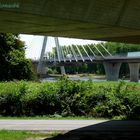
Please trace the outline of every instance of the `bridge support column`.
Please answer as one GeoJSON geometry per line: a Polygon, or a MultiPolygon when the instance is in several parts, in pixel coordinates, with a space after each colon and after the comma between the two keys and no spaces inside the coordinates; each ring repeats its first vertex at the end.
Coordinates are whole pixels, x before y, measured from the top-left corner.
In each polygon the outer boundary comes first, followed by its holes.
{"type": "Polygon", "coordinates": [[[140,67],[139,63],[129,63],[130,75],[130,81],[133,82],[138,82],[139,80],[139,65],[140,67]]]}
{"type": "Polygon", "coordinates": [[[43,42],[43,44],[40,56],[39,62],[37,68],[37,72],[39,75],[43,75],[46,74],[46,70],[45,65],[43,61],[43,59],[45,52],[47,41],[48,37],[47,39],[47,36],[45,36],[43,42]]]}
{"type": "Polygon", "coordinates": [[[65,67],[63,66],[60,67],[61,73],[62,74],[66,74],[65,69],[65,67]]]}
{"type": "Polygon", "coordinates": [[[106,77],[107,80],[110,81],[117,81],[119,78],[119,70],[120,72],[121,63],[117,62],[104,62],[103,64],[105,69],[106,77]]]}
{"type": "Polygon", "coordinates": [[[40,72],[41,75],[46,75],[47,73],[47,69],[44,63],[42,66],[42,68],[40,72]]]}

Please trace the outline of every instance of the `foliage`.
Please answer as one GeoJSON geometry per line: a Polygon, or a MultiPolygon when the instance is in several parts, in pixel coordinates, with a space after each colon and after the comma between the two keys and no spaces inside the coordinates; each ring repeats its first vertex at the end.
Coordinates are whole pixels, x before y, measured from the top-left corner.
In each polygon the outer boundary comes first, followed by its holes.
{"type": "Polygon", "coordinates": [[[18,35],[9,33],[1,33],[0,36],[0,61],[1,65],[0,68],[0,72],[1,76],[0,77],[0,81],[7,81],[16,79],[19,80],[23,79],[30,80],[34,79],[35,77],[32,67],[31,61],[25,58],[25,47],[24,42],[20,41],[18,35]]]}
{"type": "Polygon", "coordinates": [[[110,82],[96,83],[89,81],[85,82],[77,81],[70,81],[66,79],[57,82],[47,83],[49,82],[43,83],[37,83],[21,81],[19,82],[6,82],[0,83],[0,116],[32,116],[55,115],[57,114],[63,116],[77,116],[98,117],[107,117],[111,118],[117,116],[130,119],[140,119],[140,84],[133,83],[117,82],[110,82]]]}
{"type": "Polygon", "coordinates": [[[47,67],[47,74],[58,74],[57,70],[55,68],[51,68],[47,67]]]}

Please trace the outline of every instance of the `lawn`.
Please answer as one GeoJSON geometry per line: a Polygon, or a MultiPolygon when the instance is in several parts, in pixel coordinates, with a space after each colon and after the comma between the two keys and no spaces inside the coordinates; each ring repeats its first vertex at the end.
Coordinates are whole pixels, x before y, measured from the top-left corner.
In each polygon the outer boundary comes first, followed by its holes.
{"type": "MultiPolygon", "coordinates": [[[[101,117],[94,117],[80,116],[73,116],[63,117],[59,115],[54,115],[50,116],[40,116],[30,117],[24,116],[16,117],[4,116],[0,116],[0,120],[6,120],[4,119],[11,120],[107,120],[105,119],[110,120],[112,119],[105,117],[107,118],[103,117],[105,118],[101,117]]],[[[119,120],[119,119],[120,118],[116,119],[119,120]]],[[[112,120],[114,119],[113,117],[112,120]]]]}
{"type": "Polygon", "coordinates": [[[1,130],[0,133],[0,140],[33,140],[44,139],[55,136],[58,134],[56,133],[48,133],[50,134],[46,133],[40,133],[38,132],[34,133],[36,132],[21,131],[13,131],[5,130],[1,130]]]}

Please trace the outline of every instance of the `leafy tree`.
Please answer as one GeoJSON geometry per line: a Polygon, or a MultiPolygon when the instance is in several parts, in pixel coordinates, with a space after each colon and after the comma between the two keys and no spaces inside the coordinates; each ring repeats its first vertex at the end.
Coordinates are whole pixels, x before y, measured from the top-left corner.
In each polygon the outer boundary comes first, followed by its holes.
{"type": "Polygon", "coordinates": [[[22,42],[17,34],[5,33],[1,33],[0,36],[0,71],[0,81],[7,81],[16,79],[19,80],[23,79],[28,80],[32,80],[34,77],[34,73],[32,67],[31,61],[30,60],[25,58],[25,46],[24,42],[22,42]]]}
{"type": "Polygon", "coordinates": [[[107,42],[102,44],[113,54],[127,54],[129,52],[140,51],[140,45],[138,44],[131,44],[119,43],[111,42],[107,42]]]}

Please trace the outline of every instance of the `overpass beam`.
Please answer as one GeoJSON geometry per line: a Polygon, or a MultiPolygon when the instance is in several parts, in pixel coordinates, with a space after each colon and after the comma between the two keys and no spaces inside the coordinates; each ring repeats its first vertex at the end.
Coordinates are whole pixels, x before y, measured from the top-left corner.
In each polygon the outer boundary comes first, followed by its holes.
{"type": "Polygon", "coordinates": [[[110,81],[117,81],[119,78],[119,73],[121,65],[121,63],[119,62],[104,62],[103,64],[105,69],[106,77],[107,80],[110,81]]]}
{"type": "Polygon", "coordinates": [[[139,63],[129,63],[130,75],[130,81],[133,82],[138,82],[139,80],[139,65],[140,67],[139,63]]]}

